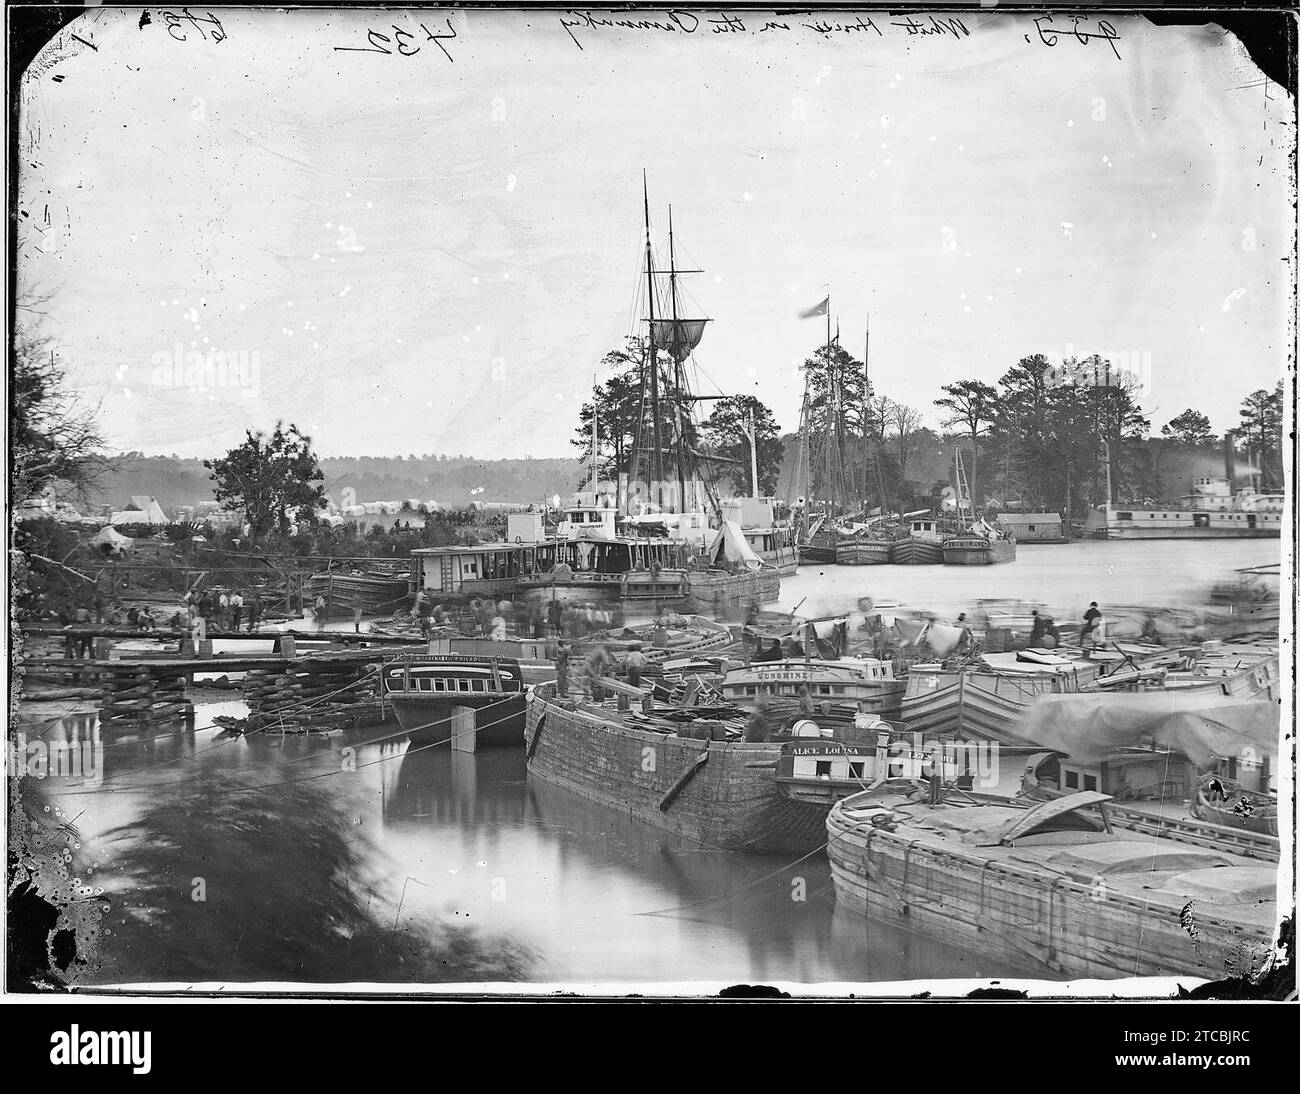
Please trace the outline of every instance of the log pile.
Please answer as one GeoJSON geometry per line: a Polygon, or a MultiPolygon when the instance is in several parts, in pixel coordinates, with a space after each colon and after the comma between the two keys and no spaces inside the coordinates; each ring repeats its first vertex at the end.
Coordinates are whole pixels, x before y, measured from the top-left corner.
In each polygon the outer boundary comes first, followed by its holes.
{"type": "Polygon", "coordinates": [[[101,724],[105,726],[121,725],[146,726],[193,717],[193,706],[186,696],[186,675],[160,668],[129,667],[103,670],[101,678],[99,714],[101,724]]]}
{"type": "Polygon", "coordinates": [[[311,729],[332,729],[376,720],[379,709],[377,685],[379,678],[372,664],[304,659],[280,671],[256,670],[248,672],[244,678],[243,693],[249,708],[246,731],[267,729],[299,732],[311,729]]]}

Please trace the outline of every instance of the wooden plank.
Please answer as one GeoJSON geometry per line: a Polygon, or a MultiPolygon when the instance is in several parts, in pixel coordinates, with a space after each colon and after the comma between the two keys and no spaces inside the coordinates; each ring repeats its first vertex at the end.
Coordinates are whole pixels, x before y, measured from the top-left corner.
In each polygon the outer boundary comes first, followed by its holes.
{"type": "Polygon", "coordinates": [[[659,811],[666,811],[672,803],[695,775],[709,761],[709,745],[706,741],[701,752],[658,802],[659,811]]]}
{"type": "Polygon", "coordinates": [[[646,695],[653,694],[653,687],[634,687],[614,678],[600,677],[596,679],[600,686],[617,694],[626,696],[632,699],[641,699],[646,695]]]}

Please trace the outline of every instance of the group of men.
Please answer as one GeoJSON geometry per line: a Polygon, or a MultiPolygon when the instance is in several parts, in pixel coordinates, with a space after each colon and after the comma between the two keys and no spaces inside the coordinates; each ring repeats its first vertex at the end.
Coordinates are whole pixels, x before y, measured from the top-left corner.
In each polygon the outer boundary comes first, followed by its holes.
{"type": "Polygon", "coordinates": [[[237,589],[217,588],[213,590],[190,591],[185,594],[184,605],[189,614],[191,631],[197,619],[202,621],[202,630],[238,631],[245,622],[249,633],[253,632],[261,620],[262,605],[257,596],[250,596],[247,602],[237,589]]]}
{"type": "MultiPolygon", "coordinates": [[[[1030,648],[1042,647],[1051,648],[1060,644],[1061,638],[1060,631],[1052,617],[1035,609],[1031,613],[1032,622],[1029,643],[1030,648]]],[[[1080,646],[1085,649],[1095,649],[1099,641],[1104,637],[1103,626],[1103,616],[1096,601],[1092,601],[1084,615],[1080,630],[1080,646]]]]}
{"type": "MultiPolygon", "coordinates": [[[[582,665],[583,684],[594,702],[599,702],[605,695],[601,680],[610,677],[617,663],[604,644],[597,643],[588,654],[582,665]]],[[[566,638],[558,638],[554,650],[558,697],[567,698],[569,692],[572,646],[566,638]]],[[[631,647],[622,662],[626,683],[632,687],[643,687],[644,672],[651,662],[638,642],[631,647]]]]}

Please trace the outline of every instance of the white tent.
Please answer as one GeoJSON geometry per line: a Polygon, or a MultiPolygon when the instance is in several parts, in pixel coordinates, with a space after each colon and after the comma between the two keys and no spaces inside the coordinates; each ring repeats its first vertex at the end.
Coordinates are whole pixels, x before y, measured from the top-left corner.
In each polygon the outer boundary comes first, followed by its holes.
{"type": "Polygon", "coordinates": [[[89,540],[89,545],[99,550],[104,554],[110,556],[120,556],[131,550],[134,544],[134,540],[119,533],[110,525],[106,525],[94,536],[89,540]]]}
{"type": "Polygon", "coordinates": [[[710,561],[715,563],[723,559],[742,564],[753,571],[762,567],[762,561],[749,544],[744,535],[740,525],[732,521],[724,521],[722,527],[716,534],[709,548],[708,553],[710,561]]]}

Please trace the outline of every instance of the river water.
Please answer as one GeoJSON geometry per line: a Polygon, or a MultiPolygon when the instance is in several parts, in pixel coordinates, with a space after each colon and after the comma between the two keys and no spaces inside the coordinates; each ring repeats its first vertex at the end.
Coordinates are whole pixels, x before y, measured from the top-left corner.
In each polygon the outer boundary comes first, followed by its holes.
{"type": "MultiPolygon", "coordinates": [[[[795,982],[809,984],[1012,976],[1036,972],[1008,956],[963,951],[837,911],[827,864],[821,855],[799,861],[703,850],[557,789],[528,780],[522,749],[495,749],[468,756],[441,747],[411,748],[395,726],[372,726],[325,737],[259,735],[223,740],[212,716],[244,713],[241,701],[216,698],[198,703],[196,729],[139,735],[99,730],[92,715],[70,718],[47,729],[52,736],[98,743],[94,776],[24,780],[38,813],[48,804],[50,823],[68,822],[78,835],[72,868],[110,900],[99,968],[85,978],[92,984],[409,983],[554,983],[590,986],[795,982]]],[[[1062,616],[1089,601],[1193,605],[1233,568],[1277,560],[1276,541],[1022,547],[1017,563],[985,569],[880,567],[804,572],[784,583],[781,606],[843,608],[865,594],[943,613],[982,597],[1015,598],[1048,604],[1062,616]]]]}

